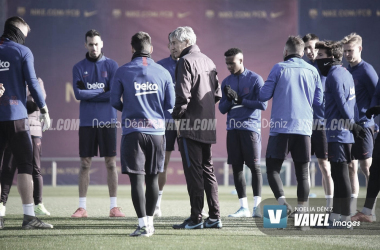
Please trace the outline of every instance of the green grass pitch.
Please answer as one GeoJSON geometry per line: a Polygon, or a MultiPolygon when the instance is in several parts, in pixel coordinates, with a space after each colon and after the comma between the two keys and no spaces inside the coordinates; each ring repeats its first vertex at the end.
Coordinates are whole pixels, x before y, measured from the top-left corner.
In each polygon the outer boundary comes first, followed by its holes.
{"type": "MultiPolygon", "coordinates": [[[[109,208],[108,190],[106,186],[90,186],[87,199],[87,208],[89,217],[85,219],[71,219],[70,215],[75,211],[78,205],[78,192],[76,186],[60,186],[55,188],[46,186],[44,190],[44,204],[52,215],[47,217],[40,217],[45,221],[54,225],[54,230],[21,230],[22,216],[21,200],[17,192],[17,188],[13,187],[8,201],[5,225],[4,229],[0,231],[0,249],[112,249],[253,249],[368,249],[372,248],[378,249],[380,245],[380,235],[326,235],[269,236],[258,230],[252,218],[241,218],[237,219],[227,218],[228,214],[235,212],[239,207],[237,195],[230,194],[234,187],[219,186],[219,196],[223,226],[221,230],[214,229],[192,230],[175,230],[170,227],[174,224],[182,222],[190,213],[189,201],[186,186],[165,186],[162,204],[163,217],[155,219],[155,225],[156,233],[150,238],[134,238],[127,236],[136,229],[137,219],[131,200],[130,186],[119,186],[118,195],[118,204],[126,214],[127,218],[112,219],[108,218],[109,208]]],[[[295,187],[285,188],[286,197],[295,197],[296,193],[295,187]]],[[[263,199],[273,197],[269,187],[263,186],[263,199]]],[[[321,187],[311,189],[319,198],[323,198],[324,194],[321,187]]],[[[252,198],[252,190],[247,186],[247,196],[252,198]]],[[[362,188],[360,192],[360,197],[364,197],[366,190],[362,188]]],[[[249,197],[249,204],[252,210],[253,199],[249,197]]]]}

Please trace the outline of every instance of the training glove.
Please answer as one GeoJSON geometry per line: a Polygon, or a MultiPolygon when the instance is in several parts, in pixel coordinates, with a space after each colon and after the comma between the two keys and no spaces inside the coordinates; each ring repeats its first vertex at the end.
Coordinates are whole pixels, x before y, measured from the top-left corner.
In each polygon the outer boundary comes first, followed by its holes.
{"type": "Polygon", "coordinates": [[[48,128],[49,130],[50,124],[50,117],[49,115],[47,106],[45,105],[44,107],[40,109],[41,114],[40,115],[39,119],[41,123],[42,125],[43,123],[43,126],[42,131],[45,132],[48,128]]]}
{"type": "Polygon", "coordinates": [[[366,112],[366,117],[369,119],[371,119],[373,114],[374,116],[375,114],[375,116],[380,114],[380,106],[376,106],[369,108],[366,112]]]}
{"type": "Polygon", "coordinates": [[[32,97],[30,96],[28,96],[27,99],[26,105],[27,113],[28,115],[38,110],[38,107],[36,103],[34,102],[32,97]]]}
{"type": "Polygon", "coordinates": [[[357,124],[353,124],[352,127],[351,131],[353,135],[355,140],[358,139],[362,139],[363,141],[364,137],[365,139],[366,133],[365,129],[361,126],[357,124]]]}

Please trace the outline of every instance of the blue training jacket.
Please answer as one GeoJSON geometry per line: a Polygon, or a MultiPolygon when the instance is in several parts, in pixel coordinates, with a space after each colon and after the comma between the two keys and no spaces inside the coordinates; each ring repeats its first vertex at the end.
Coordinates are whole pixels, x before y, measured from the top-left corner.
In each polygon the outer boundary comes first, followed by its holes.
{"type": "Polygon", "coordinates": [[[113,83],[113,87],[111,91],[111,103],[113,107],[122,112],[122,121],[123,135],[135,132],[157,135],[165,135],[165,121],[164,110],[168,110],[173,109],[175,101],[174,85],[168,71],[160,65],[154,62],[152,59],[144,57],[136,57],[130,62],[122,66],[117,71],[113,83]],[[122,96],[123,102],[120,100],[122,96]]]}
{"type": "Polygon", "coordinates": [[[263,87],[260,89],[259,101],[267,101],[273,97],[271,114],[270,131],[270,135],[274,136],[280,133],[287,134],[298,134],[311,136],[312,132],[313,114],[313,107],[318,106],[323,104],[323,92],[321,82],[318,71],[311,65],[300,58],[292,57],[286,61],[278,63],[273,67],[263,87]]]}
{"type": "Polygon", "coordinates": [[[375,89],[379,78],[376,72],[372,66],[363,60],[360,63],[353,67],[348,66],[348,70],[352,75],[355,85],[356,101],[358,109],[359,120],[359,124],[364,127],[374,126],[375,123],[373,118],[368,119],[365,114],[368,108],[370,108],[372,98],[375,92],[375,89]]]}
{"type": "MultiPolygon", "coordinates": [[[[172,78],[172,81],[175,87],[176,80],[175,79],[175,71],[177,63],[177,60],[173,60],[171,56],[168,57],[163,59],[157,62],[157,64],[159,64],[165,68],[167,70],[168,70],[172,78]]],[[[172,111],[172,109],[170,110],[164,110],[165,118],[166,120],[170,122],[174,122],[171,115],[172,111]]]]}
{"type": "Polygon", "coordinates": [[[118,65],[115,61],[102,55],[95,63],[85,58],[73,67],[73,88],[76,99],[80,101],[80,126],[92,126],[96,127],[105,123],[113,124],[117,122],[116,110],[110,105],[110,91],[103,93],[103,87],[107,86],[112,89],[111,81],[114,76],[117,69],[118,65]],[[77,86],[77,81],[83,81],[85,85],[86,89],[81,91],[77,86]]]}
{"type": "Polygon", "coordinates": [[[219,109],[222,114],[227,113],[227,130],[231,130],[235,129],[240,130],[246,130],[253,131],[261,135],[261,110],[266,110],[267,106],[267,102],[258,101],[259,94],[261,87],[265,84],[261,76],[245,68],[244,71],[239,75],[232,74],[224,79],[221,86],[222,92],[222,98],[219,104],[219,109]],[[243,98],[242,104],[240,105],[235,104],[233,100],[229,101],[224,92],[224,88],[226,85],[230,85],[232,89],[236,91],[239,97],[243,98]]]}
{"type": "MultiPolygon", "coordinates": [[[[324,94],[323,95],[323,104],[321,105],[313,105],[313,117],[315,125],[323,125],[325,124],[324,119],[325,101],[324,98],[324,94]]],[[[325,85],[326,77],[322,75],[321,74],[317,64],[316,59],[314,62],[312,61],[307,62],[314,66],[317,70],[319,74],[321,81],[322,87],[323,93],[325,89],[325,85]]]]}
{"type": "Polygon", "coordinates": [[[43,94],[36,76],[34,68],[34,58],[30,48],[12,41],[7,38],[0,38],[0,83],[4,84],[5,91],[2,97],[0,97],[0,121],[10,121],[28,118],[26,107],[27,93],[27,86],[38,107],[41,108],[46,105],[43,94]]]}
{"type": "Polygon", "coordinates": [[[354,82],[352,76],[347,69],[339,65],[332,66],[327,76],[326,83],[325,97],[326,103],[325,115],[327,142],[354,143],[354,139],[352,133],[347,129],[343,127],[343,124],[347,125],[351,123],[355,122],[355,115],[356,99],[354,82]]]}

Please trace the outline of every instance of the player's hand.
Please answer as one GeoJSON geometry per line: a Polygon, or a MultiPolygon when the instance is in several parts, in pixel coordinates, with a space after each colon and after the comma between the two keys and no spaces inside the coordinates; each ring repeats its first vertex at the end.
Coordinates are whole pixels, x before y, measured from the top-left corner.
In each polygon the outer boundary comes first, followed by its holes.
{"type": "Polygon", "coordinates": [[[380,114],[380,106],[373,106],[375,107],[370,107],[372,108],[367,109],[366,113],[366,117],[369,119],[373,118],[372,117],[372,115],[376,115],[375,116],[380,114]]]}
{"type": "Polygon", "coordinates": [[[30,96],[28,96],[27,99],[26,105],[27,113],[28,115],[38,110],[38,107],[36,103],[34,102],[32,97],[30,96]]]}
{"type": "Polygon", "coordinates": [[[358,139],[363,139],[361,140],[365,139],[366,134],[365,129],[361,126],[357,124],[353,124],[351,132],[352,132],[355,140],[358,139]]]}
{"type": "Polygon", "coordinates": [[[45,105],[44,107],[40,109],[41,113],[39,119],[41,123],[42,125],[43,123],[43,126],[42,131],[45,132],[48,128],[49,130],[50,124],[50,117],[49,115],[47,106],[45,105]]]}
{"type": "Polygon", "coordinates": [[[232,100],[236,100],[238,99],[238,95],[237,95],[236,91],[233,90],[230,86],[231,85],[226,85],[224,89],[224,91],[228,100],[230,101],[232,100]]]}
{"type": "Polygon", "coordinates": [[[85,86],[84,82],[82,81],[77,81],[77,83],[76,84],[78,89],[82,90],[86,89],[85,86]]]}
{"type": "Polygon", "coordinates": [[[172,114],[172,118],[175,119],[182,119],[180,118],[184,115],[185,111],[186,110],[176,109],[174,110],[173,110],[172,114]]]}
{"type": "Polygon", "coordinates": [[[105,87],[104,86],[103,91],[104,93],[109,91],[110,90],[108,86],[106,84],[105,87]]]}
{"type": "Polygon", "coordinates": [[[0,97],[4,94],[5,90],[5,88],[1,82],[0,84],[0,97]]]}

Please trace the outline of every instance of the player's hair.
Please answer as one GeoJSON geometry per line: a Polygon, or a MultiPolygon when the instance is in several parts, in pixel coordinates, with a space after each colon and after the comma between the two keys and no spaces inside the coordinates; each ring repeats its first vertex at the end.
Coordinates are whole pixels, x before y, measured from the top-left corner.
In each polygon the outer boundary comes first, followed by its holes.
{"type": "Polygon", "coordinates": [[[314,40],[319,41],[319,37],[316,35],[312,33],[309,33],[305,35],[302,39],[304,43],[308,42],[312,40],[314,40]]]}
{"type": "Polygon", "coordinates": [[[189,45],[193,45],[196,44],[196,36],[192,28],[188,26],[183,26],[185,27],[179,27],[170,34],[170,40],[174,38],[175,38],[181,42],[183,42],[187,41],[189,45]]]}
{"type": "Polygon", "coordinates": [[[168,38],[170,44],[170,36],[172,32],[171,31],[168,35],[168,38]]]}
{"type": "Polygon", "coordinates": [[[356,45],[362,46],[362,37],[359,35],[355,33],[351,33],[350,35],[344,37],[341,42],[344,44],[347,44],[352,43],[356,45]]]}
{"type": "Polygon", "coordinates": [[[96,30],[94,29],[89,30],[87,33],[86,31],[85,38],[85,42],[87,42],[87,37],[91,37],[92,38],[96,36],[99,36],[101,39],[101,37],[100,33],[96,30]]]}
{"type": "Polygon", "coordinates": [[[6,26],[11,25],[12,25],[20,29],[22,26],[26,26],[28,30],[28,34],[31,30],[29,26],[25,21],[23,18],[17,16],[13,16],[13,17],[8,18],[5,23],[4,28],[4,30],[6,26]]]}
{"type": "Polygon", "coordinates": [[[289,37],[286,43],[286,48],[289,53],[289,55],[291,54],[295,54],[302,55],[303,51],[304,51],[304,47],[305,45],[302,39],[298,36],[289,36],[289,37]]]}
{"type": "Polygon", "coordinates": [[[315,48],[318,49],[325,49],[327,56],[331,57],[332,56],[340,61],[342,60],[343,54],[343,47],[341,42],[331,41],[320,41],[316,43],[315,48]]]}
{"type": "Polygon", "coordinates": [[[234,56],[240,53],[243,54],[243,51],[241,49],[237,48],[231,48],[225,52],[224,55],[226,57],[234,56]]]}
{"type": "Polygon", "coordinates": [[[131,44],[134,50],[139,52],[141,51],[145,51],[149,52],[151,48],[152,44],[151,43],[151,38],[149,34],[141,31],[132,36],[131,40],[131,44]]]}

